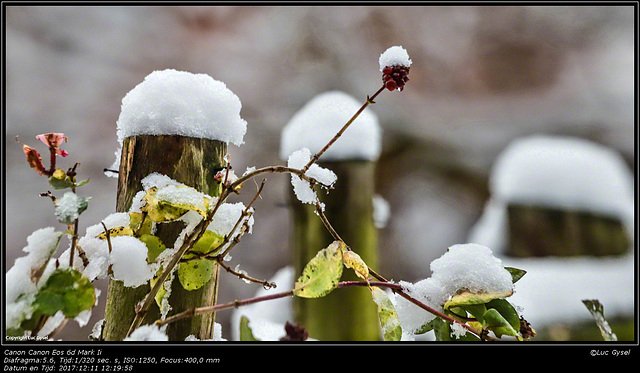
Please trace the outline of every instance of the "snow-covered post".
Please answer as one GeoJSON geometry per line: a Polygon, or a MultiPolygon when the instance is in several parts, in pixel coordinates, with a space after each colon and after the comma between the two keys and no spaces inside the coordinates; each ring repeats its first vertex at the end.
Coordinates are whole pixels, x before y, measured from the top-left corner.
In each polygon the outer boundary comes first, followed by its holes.
{"type": "Polygon", "coordinates": [[[621,156],[613,150],[592,142],[577,138],[537,135],[514,140],[496,159],[490,180],[491,198],[483,216],[473,231],[471,239],[497,247],[504,246],[505,254],[518,257],[570,256],[588,255],[593,256],[624,255],[630,251],[633,234],[633,176],[621,156]]]}
{"type": "MultiPolygon", "coordinates": [[[[374,224],[373,211],[375,165],[381,150],[381,132],[376,114],[366,109],[358,117],[351,126],[321,157],[318,164],[334,172],[338,178],[335,187],[327,194],[321,192],[317,194],[325,209],[324,213],[343,240],[372,268],[378,268],[378,250],[377,229],[374,224]]],[[[308,331],[310,337],[326,341],[349,340],[379,340],[381,336],[376,306],[371,300],[371,292],[365,288],[333,292],[321,298],[311,299],[294,297],[294,316],[308,331]]],[[[289,161],[289,166],[298,168],[305,165],[305,159],[297,164],[290,154],[307,147],[310,155],[319,152],[361,105],[357,100],[343,92],[331,91],[316,96],[295,114],[283,130],[281,140],[281,158],[289,161]]],[[[295,273],[300,273],[304,267],[319,251],[334,240],[316,214],[313,197],[308,200],[309,204],[303,204],[296,200],[295,191],[291,193],[292,202],[293,226],[291,245],[295,273]]],[[[352,273],[344,273],[343,280],[360,280],[352,273]]]]}
{"type": "MultiPolygon", "coordinates": [[[[126,95],[122,102],[122,109],[118,122],[118,139],[122,147],[113,168],[118,169],[118,179],[117,212],[128,212],[134,197],[143,187],[141,181],[147,176],[156,172],[213,197],[219,194],[220,180],[215,179],[216,173],[226,167],[227,143],[232,142],[237,145],[242,144],[247,123],[239,116],[241,104],[237,96],[222,83],[204,74],[194,74],[172,70],[152,72],[145,80],[126,95]]],[[[136,307],[150,291],[149,283],[136,287],[126,287],[122,281],[111,280],[108,291],[103,336],[104,340],[121,340],[125,338],[136,313],[136,307]]],[[[173,313],[196,307],[213,305],[217,299],[218,269],[216,264],[214,274],[209,282],[197,290],[185,290],[178,281],[173,281],[169,302],[173,313]]],[[[213,338],[215,313],[187,319],[170,325],[166,332],[170,340],[183,340],[190,334],[201,340],[213,338]]],[[[156,234],[168,248],[172,246],[184,225],[180,223],[156,224],[156,234]]],[[[147,313],[144,324],[159,319],[159,309],[154,305],[147,313]]]]}

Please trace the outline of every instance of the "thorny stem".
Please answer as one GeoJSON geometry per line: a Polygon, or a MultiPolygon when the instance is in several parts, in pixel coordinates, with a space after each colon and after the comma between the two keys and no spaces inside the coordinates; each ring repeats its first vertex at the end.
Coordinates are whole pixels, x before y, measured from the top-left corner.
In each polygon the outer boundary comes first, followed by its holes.
{"type": "Polygon", "coordinates": [[[374,98],[384,90],[385,86],[384,85],[371,97],[367,96],[366,102],[362,106],[345,124],[336,134],[319,152],[315,154],[312,158],[301,170],[303,174],[317,161],[346,130],[351,124],[364,110],[369,104],[374,104],[374,98]]]}

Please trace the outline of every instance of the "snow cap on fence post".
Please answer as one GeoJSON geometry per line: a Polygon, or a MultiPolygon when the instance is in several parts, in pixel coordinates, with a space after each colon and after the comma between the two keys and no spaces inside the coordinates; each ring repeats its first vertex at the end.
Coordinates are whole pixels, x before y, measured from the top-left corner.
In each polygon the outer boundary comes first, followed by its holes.
{"type": "MultiPolygon", "coordinates": [[[[362,105],[353,97],[341,91],[329,91],[317,95],[308,102],[296,113],[282,130],[281,139],[280,156],[282,160],[287,160],[292,153],[305,147],[315,154],[323,148],[362,105]]],[[[375,161],[379,158],[381,150],[381,130],[376,114],[366,108],[354,121],[349,128],[322,156],[322,161],[363,160],[375,161]]]]}
{"type": "MultiPolygon", "coordinates": [[[[122,101],[121,111],[117,124],[117,137],[120,147],[116,153],[116,162],[109,168],[117,171],[120,161],[120,150],[124,138],[139,135],[177,135],[215,140],[239,146],[243,144],[248,123],[239,115],[242,105],[240,99],[223,83],[206,74],[197,74],[169,69],[152,72],[139,84],[126,94],[122,101]]],[[[108,171],[107,176],[117,176],[108,171]]]]}

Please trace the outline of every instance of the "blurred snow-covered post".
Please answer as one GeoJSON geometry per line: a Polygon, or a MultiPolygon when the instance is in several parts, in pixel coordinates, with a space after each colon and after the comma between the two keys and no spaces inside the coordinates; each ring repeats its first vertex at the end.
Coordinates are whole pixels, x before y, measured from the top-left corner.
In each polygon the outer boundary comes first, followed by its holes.
{"type": "MultiPolygon", "coordinates": [[[[118,124],[118,138],[122,147],[121,154],[112,168],[118,169],[118,179],[117,211],[129,212],[135,194],[142,190],[142,179],[154,172],[164,175],[213,197],[218,196],[220,183],[214,179],[217,172],[226,166],[227,143],[242,144],[247,123],[239,117],[241,102],[224,84],[204,74],[193,74],[171,70],[155,71],[125,96],[118,124]]],[[[149,283],[135,288],[125,286],[121,281],[111,280],[108,290],[103,336],[105,340],[123,340],[135,316],[136,305],[150,292],[149,283]]],[[[191,291],[185,290],[178,281],[173,281],[169,301],[173,314],[187,309],[215,304],[217,298],[218,274],[219,268],[216,264],[213,278],[200,289],[191,291]]],[[[183,340],[190,335],[202,340],[213,338],[215,313],[187,319],[170,325],[166,331],[170,340],[183,340]]],[[[167,247],[171,247],[184,226],[181,222],[157,224],[156,234],[167,247]]],[[[158,320],[160,312],[154,303],[143,324],[158,320]]]]}
{"type": "Polygon", "coordinates": [[[503,246],[506,255],[518,257],[575,256],[611,256],[627,254],[631,248],[633,233],[633,180],[630,171],[620,155],[613,150],[592,142],[576,138],[544,136],[532,136],[514,141],[500,155],[495,163],[490,182],[492,197],[483,217],[473,231],[472,239],[482,243],[491,244],[495,247],[503,246]]]}
{"type": "MultiPolygon", "coordinates": [[[[373,112],[365,109],[349,128],[321,157],[318,164],[334,172],[337,177],[336,187],[327,193],[319,192],[318,197],[325,208],[325,215],[341,237],[371,268],[378,268],[378,242],[377,229],[374,223],[373,204],[375,179],[375,166],[381,150],[381,132],[377,118],[373,112]]],[[[352,340],[377,340],[381,339],[377,311],[369,290],[364,288],[335,291],[319,299],[293,298],[295,319],[307,329],[311,338],[327,341],[352,340]]],[[[320,151],[362,104],[352,97],[342,92],[332,91],[318,95],[297,112],[283,130],[281,140],[281,158],[285,160],[293,153],[307,147],[312,155],[320,151]]],[[[317,215],[313,204],[303,204],[296,200],[296,196],[291,192],[293,223],[291,247],[296,275],[301,273],[305,265],[323,248],[334,240],[317,215]]],[[[359,280],[350,270],[343,274],[343,280],[359,280]]]]}

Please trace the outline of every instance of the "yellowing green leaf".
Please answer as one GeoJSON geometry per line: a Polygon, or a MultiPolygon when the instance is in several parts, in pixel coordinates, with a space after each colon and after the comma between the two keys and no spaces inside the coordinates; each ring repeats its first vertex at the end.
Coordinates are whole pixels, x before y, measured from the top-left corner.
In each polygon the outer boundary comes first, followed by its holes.
{"type": "Polygon", "coordinates": [[[141,207],[141,211],[146,212],[149,218],[154,222],[163,222],[176,220],[186,213],[188,210],[183,208],[179,208],[171,205],[170,204],[160,203],[156,196],[157,191],[157,187],[152,187],[146,191],[146,195],[142,199],[147,203],[141,207]]]}
{"type": "MultiPolygon", "coordinates": [[[[189,290],[197,290],[213,278],[216,263],[214,261],[205,259],[197,259],[185,262],[179,264],[177,272],[178,272],[178,278],[184,289],[189,290]]],[[[185,259],[189,257],[186,254],[185,259]]]]}
{"type": "Polygon", "coordinates": [[[397,341],[401,340],[402,332],[398,315],[393,305],[385,292],[377,287],[371,287],[372,297],[377,306],[378,314],[382,329],[383,337],[385,341],[397,341]]]}
{"type": "Polygon", "coordinates": [[[50,185],[55,189],[63,189],[70,188],[75,185],[72,180],[68,177],[63,170],[57,169],[48,179],[50,185]]]}
{"type": "Polygon", "coordinates": [[[513,290],[506,292],[496,292],[476,293],[468,291],[464,291],[459,294],[454,295],[451,299],[444,303],[444,308],[445,310],[455,306],[468,305],[479,304],[483,304],[488,302],[494,299],[504,298],[509,296],[513,294],[513,290]]]}
{"type": "MultiPolygon", "coordinates": [[[[131,236],[133,235],[133,230],[129,227],[115,227],[108,230],[109,234],[109,237],[122,236],[128,235],[131,236]]],[[[107,234],[106,232],[102,232],[96,237],[102,239],[106,239],[107,234]]]]}
{"type": "Polygon", "coordinates": [[[191,210],[196,212],[205,218],[207,217],[207,210],[209,209],[210,199],[209,197],[193,188],[185,185],[171,185],[166,187],[163,190],[173,189],[178,191],[182,196],[177,198],[174,196],[165,198],[159,197],[157,191],[156,196],[161,206],[170,206],[178,209],[191,210]],[[183,202],[186,200],[190,201],[190,203],[183,202]]]}
{"type": "Polygon", "coordinates": [[[197,252],[203,254],[211,254],[215,253],[218,249],[220,244],[224,241],[224,237],[221,236],[209,230],[206,230],[201,238],[198,240],[190,251],[197,252]]]}
{"type": "Polygon", "coordinates": [[[130,212],[129,214],[130,218],[130,222],[129,226],[135,235],[149,234],[151,233],[152,223],[151,219],[146,219],[146,214],[139,212],[130,212]]]}
{"type": "Polygon", "coordinates": [[[159,255],[166,249],[166,247],[157,236],[152,235],[148,234],[142,234],[139,238],[140,241],[144,242],[147,247],[148,251],[148,262],[150,263],[154,262],[159,255]]]}
{"type": "Polygon", "coordinates": [[[343,268],[343,258],[342,254],[344,243],[339,241],[335,241],[326,248],[319,251],[306,265],[301,275],[297,280],[294,287],[294,295],[305,298],[316,298],[325,296],[333,290],[337,285],[342,274],[343,268]]]}
{"type": "Polygon", "coordinates": [[[171,185],[164,187],[174,189],[180,191],[179,195],[163,193],[166,189],[159,191],[157,187],[153,187],[147,190],[143,199],[146,203],[145,206],[141,207],[141,211],[146,212],[151,220],[155,222],[163,222],[176,220],[189,211],[194,211],[206,218],[210,202],[210,198],[204,194],[199,192],[195,189],[184,185],[171,185]],[[185,200],[193,201],[193,203],[184,203],[185,200]]]}
{"type": "MultiPolygon", "coordinates": [[[[155,296],[154,298],[158,307],[162,309],[162,300],[167,292],[167,291],[163,285],[158,291],[155,296]]],[[[150,287],[153,288],[156,284],[158,280],[159,277],[163,271],[163,270],[162,266],[156,273],[154,277],[150,280],[150,287]]]]}
{"type": "Polygon", "coordinates": [[[95,303],[96,298],[94,288],[88,278],[74,269],[56,269],[49,277],[43,286],[35,296],[34,305],[35,310],[45,315],[51,316],[55,315],[58,311],[62,311],[67,318],[71,318],[75,317],[81,312],[90,309],[95,303]]]}
{"type": "Polygon", "coordinates": [[[369,272],[368,267],[358,254],[350,250],[343,250],[343,260],[345,267],[353,269],[357,276],[361,278],[367,282],[369,276],[369,272]]]}
{"type": "Polygon", "coordinates": [[[64,179],[66,176],[65,172],[61,169],[56,169],[52,175],[52,177],[53,177],[60,180],[64,179]]]}

